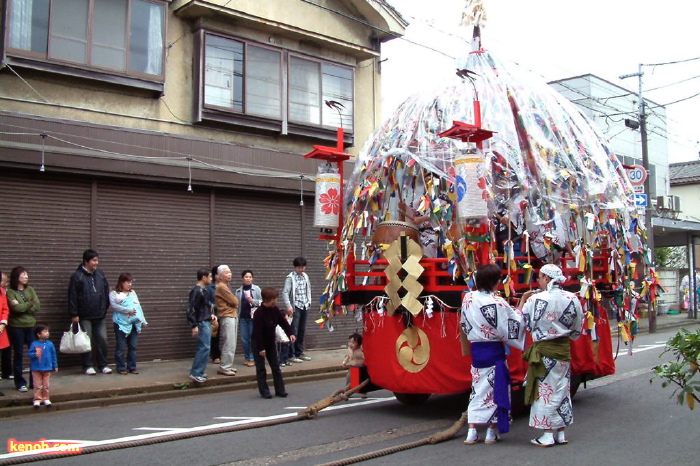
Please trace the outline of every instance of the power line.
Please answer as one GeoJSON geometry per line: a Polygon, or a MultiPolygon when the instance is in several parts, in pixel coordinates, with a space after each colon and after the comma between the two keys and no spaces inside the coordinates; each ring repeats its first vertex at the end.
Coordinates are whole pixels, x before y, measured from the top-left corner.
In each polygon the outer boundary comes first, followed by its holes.
{"type": "Polygon", "coordinates": [[[642,64],[642,66],[650,66],[654,67],[658,66],[675,64],[687,62],[696,60],[700,60],[700,57],[695,57],[693,58],[686,59],[680,60],[667,62],[652,64],[642,64]]]}

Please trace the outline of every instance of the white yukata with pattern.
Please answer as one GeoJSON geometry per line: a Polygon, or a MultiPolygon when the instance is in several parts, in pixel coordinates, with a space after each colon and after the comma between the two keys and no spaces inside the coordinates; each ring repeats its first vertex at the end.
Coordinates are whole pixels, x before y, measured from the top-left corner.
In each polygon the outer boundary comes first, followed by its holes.
{"type": "MultiPolygon", "coordinates": [[[[464,296],[461,314],[461,324],[462,330],[470,342],[484,342],[501,341],[520,350],[524,349],[524,327],[522,314],[519,309],[511,307],[504,299],[489,292],[481,291],[471,291],[464,296]]],[[[468,410],[468,423],[473,424],[497,423],[496,406],[494,400],[494,388],[495,366],[484,368],[476,368],[471,366],[472,390],[468,410]]]]}
{"type": "MultiPolygon", "coordinates": [[[[525,326],[531,333],[533,342],[554,339],[567,336],[572,340],[578,339],[581,333],[583,318],[582,307],[577,296],[554,285],[550,290],[537,293],[531,296],[523,307],[523,315],[525,326]]],[[[531,407],[529,426],[540,429],[559,429],[573,424],[573,414],[570,393],[570,362],[558,360],[542,356],[546,372],[545,376],[539,379],[539,396],[531,407]]]]}

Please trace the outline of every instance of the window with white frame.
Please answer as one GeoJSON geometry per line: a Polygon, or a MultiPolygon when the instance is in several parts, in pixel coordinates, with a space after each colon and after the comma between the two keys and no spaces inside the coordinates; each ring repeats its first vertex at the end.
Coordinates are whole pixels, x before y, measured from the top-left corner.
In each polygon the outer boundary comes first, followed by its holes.
{"type": "Polygon", "coordinates": [[[165,6],[158,0],[9,0],[6,43],[8,54],[44,60],[50,62],[108,71],[113,73],[160,79],[163,75],[163,59],[165,31],[165,6]]]}
{"type": "Polygon", "coordinates": [[[238,39],[205,33],[203,47],[204,107],[242,115],[287,122],[291,124],[335,130],[339,125],[351,133],[353,128],[354,73],[351,68],[238,39]],[[328,100],[342,104],[333,108],[325,104],[328,100]]]}

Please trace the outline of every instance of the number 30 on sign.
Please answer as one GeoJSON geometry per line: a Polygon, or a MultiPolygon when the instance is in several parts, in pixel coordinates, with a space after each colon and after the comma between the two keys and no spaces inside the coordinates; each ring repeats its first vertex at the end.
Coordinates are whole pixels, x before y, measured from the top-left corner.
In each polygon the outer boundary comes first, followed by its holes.
{"type": "Polygon", "coordinates": [[[626,169],[630,183],[634,186],[641,186],[647,178],[647,172],[645,168],[639,165],[634,165],[631,167],[626,169]]]}

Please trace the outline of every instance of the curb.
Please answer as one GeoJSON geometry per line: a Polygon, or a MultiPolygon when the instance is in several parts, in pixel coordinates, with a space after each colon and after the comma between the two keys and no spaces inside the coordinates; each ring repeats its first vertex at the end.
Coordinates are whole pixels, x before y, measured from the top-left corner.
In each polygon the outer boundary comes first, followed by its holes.
{"type": "MultiPolygon", "coordinates": [[[[51,407],[35,408],[24,400],[21,405],[13,401],[0,408],[0,418],[6,418],[46,413],[47,410],[53,412],[122,405],[194,396],[248,390],[257,390],[257,383],[254,375],[246,375],[235,381],[228,379],[214,379],[200,386],[190,381],[160,384],[147,387],[133,387],[116,390],[105,390],[85,393],[83,399],[78,400],[58,395],[52,398],[53,403],[51,407]]],[[[346,370],[319,368],[302,370],[293,374],[286,374],[284,378],[286,385],[345,377],[346,370]]]]}

